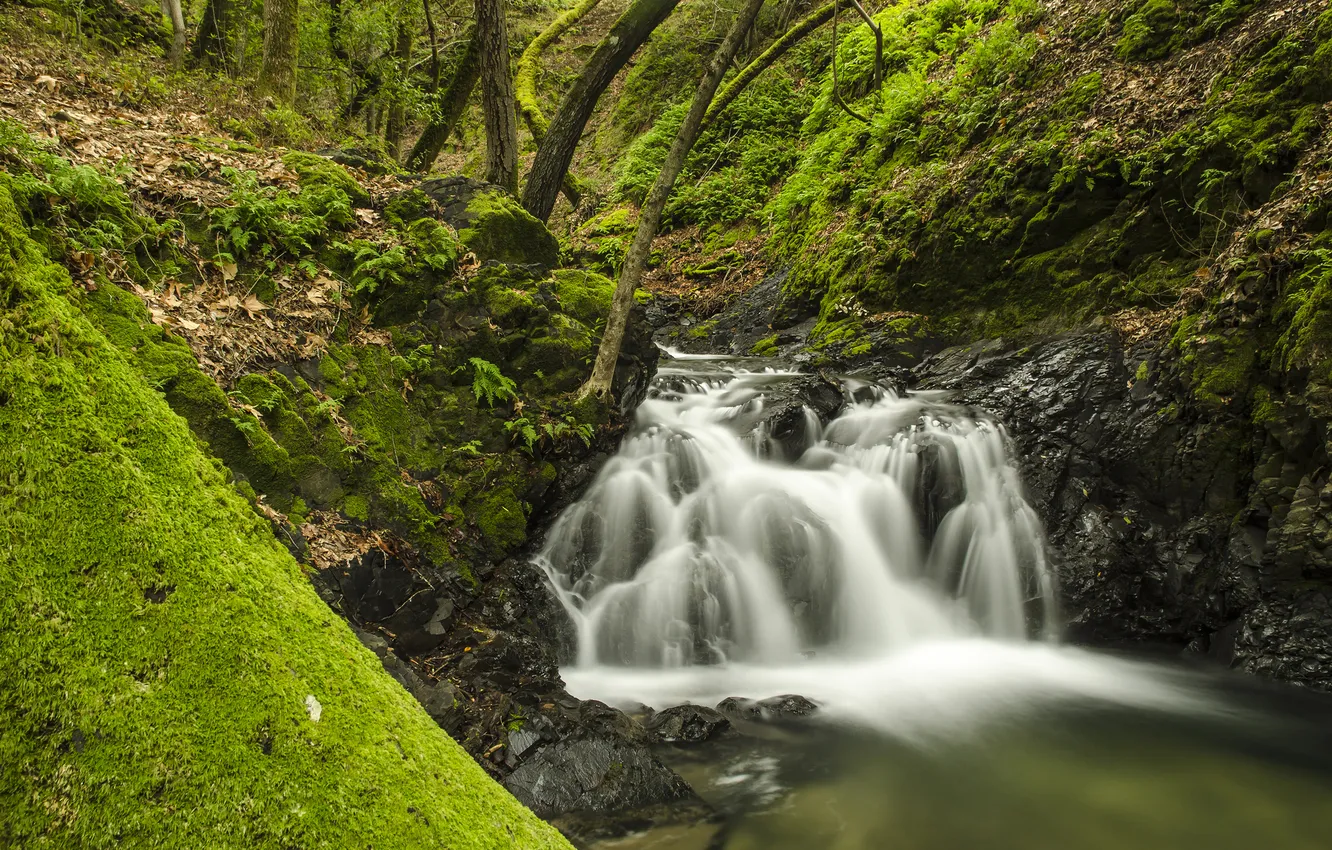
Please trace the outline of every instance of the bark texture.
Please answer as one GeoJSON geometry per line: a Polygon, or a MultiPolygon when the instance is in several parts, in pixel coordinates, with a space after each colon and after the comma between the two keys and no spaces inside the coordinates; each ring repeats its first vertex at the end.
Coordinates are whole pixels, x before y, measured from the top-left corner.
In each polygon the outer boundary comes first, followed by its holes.
{"type": "Polygon", "coordinates": [[[408,155],[405,166],[409,171],[421,173],[428,172],[459,121],[475,88],[480,74],[479,51],[479,38],[473,29],[466,49],[456,68],[448,87],[439,98],[438,112],[427,124],[419,138],[408,155]]]}
{"type": "Polygon", "coordinates": [[[633,293],[642,279],[665,205],[690,151],[701,132],[704,117],[728,68],[752,27],[764,0],[746,0],[722,43],[714,54],[696,91],[693,100],[654,184],[640,212],[639,221],[614,293],[609,316],[591,376],[580,391],[580,397],[592,395],[604,398],[610,394],[616,365],[633,302],[633,293]]]}
{"type": "Polygon", "coordinates": [[[170,20],[172,27],[172,41],[168,53],[169,62],[173,68],[179,70],[183,65],[184,57],[188,36],[180,0],[161,0],[161,6],[163,13],[170,20]]]}
{"type": "Polygon", "coordinates": [[[513,194],[517,193],[518,142],[514,85],[510,67],[509,47],[505,15],[505,0],[475,0],[484,120],[487,140],[485,180],[501,187],[513,194]]]}
{"type": "Polygon", "coordinates": [[[634,0],[601,42],[563,100],[535,157],[523,192],[523,205],[532,214],[543,221],[549,218],[584,129],[601,95],[619,71],[662,21],[674,10],[680,0],[634,0]]]}
{"type": "Polygon", "coordinates": [[[242,10],[236,0],[206,0],[202,20],[192,48],[192,58],[194,66],[223,71],[233,76],[240,72],[238,27],[241,21],[242,10]]]}
{"type": "Polygon", "coordinates": [[[299,0],[264,0],[263,12],[264,22],[263,57],[260,78],[260,86],[263,91],[282,103],[290,105],[296,100],[296,74],[298,54],[298,32],[299,0]]]}

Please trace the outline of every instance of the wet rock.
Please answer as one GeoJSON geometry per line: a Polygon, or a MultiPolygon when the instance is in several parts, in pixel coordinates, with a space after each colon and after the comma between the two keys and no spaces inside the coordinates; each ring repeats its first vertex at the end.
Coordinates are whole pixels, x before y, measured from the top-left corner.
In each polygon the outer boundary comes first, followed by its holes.
{"type": "Polygon", "coordinates": [[[729,697],[718,704],[717,711],[727,717],[752,722],[788,721],[811,716],[818,711],[818,705],[804,696],[789,694],[759,700],[755,700],[739,697],[729,697]]]}
{"type": "MultiPolygon", "coordinates": [[[[645,745],[651,740],[646,730],[622,713],[591,700],[581,705],[580,731],[534,750],[504,781],[505,787],[542,818],[575,812],[609,814],[661,804],[698,799],[686,782],[659,761],[645,745]]],[[[530,737],[519,742],[530,750],[530,737]]]]}
{"type": "Polygon", "coordinates": [[[1030,498],[1045,523],[1060,581],[1061,606],[1072,640],[1102,645],[1160,644],[1265,675],[1321,688],[1332,687],[1332,559],[1327,543],[1332,522],[1332,490],[1328,490],[1328,451],[1313,415],[1295,404],[1282,405],[1258,426],[1241,406],[1205,405],[1192,392],[1189,373],[1165,344],[1150,341],[1124,347],[1112,332],[1097,327],[1024,347],[994,339],[943,351],[915,370],[919,388],[951,390],[952,400],[987,410],[1006,424],[1030,498]]]}
{"type": "Polygon", "coordinates": [[[644,726],[659,740],[666,743],[702,743],[731,731],[731,725],[727,717],[718,711],[701,706],[689,705],[682,705],[666,709],[653,715],[644,726]]]}

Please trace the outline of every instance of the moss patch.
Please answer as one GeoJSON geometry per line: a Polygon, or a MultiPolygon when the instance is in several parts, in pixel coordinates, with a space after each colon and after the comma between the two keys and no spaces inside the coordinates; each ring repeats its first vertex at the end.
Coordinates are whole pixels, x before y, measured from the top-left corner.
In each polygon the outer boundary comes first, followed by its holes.
{"type": "Polygon", "coordinates": [[[516,201],[499,191],[480,192],[468,205],[464,215],[465,225],[459,230],[459,237],[463,244],[482,261],[491,260],[509,264],[536,264],[549,268],[555,267],[559,260],[559,243],[540,221],[525,211],[516,201]]]}
{"type": "Polygon", "coordinates": [[[71,283],[26,237],[8,193],[0,189],[0,486],[0,541],[7,566],[0,579],[0,799],[3,843],[25,846],[394,847],[566,847],[562,839],[499,788],[382,669],[378,661],[318,599],[292,560],[201,453],[183,421],[68,299],[71,283]]]}

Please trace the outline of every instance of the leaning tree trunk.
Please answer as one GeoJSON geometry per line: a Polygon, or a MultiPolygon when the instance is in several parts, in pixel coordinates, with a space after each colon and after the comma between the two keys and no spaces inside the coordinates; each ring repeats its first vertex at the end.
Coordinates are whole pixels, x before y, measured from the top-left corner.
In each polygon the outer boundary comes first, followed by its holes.
{"type": "Polygon", "coordinates": [[[241,22],[243,11],[238,6],[237,0],[206,0],[201,24],[192,48],[192,57],[194,66],[215,70],[221,70],[232,75],[238,74],[240,70],[236,55],[237,49],[237,29],[241,22]]]}
{"type": "Polygon", "coordinates": [[[635,0],[600,43],[563,100],[535,157],[524,188],[523,205],[531,214],[544,221],[548,219],[564,181],[583,131],[601,95],[620,70],[662,21],[668,17],[681,0],[635,0]]]}
{"type": "Polygon", "coordinates": [[[504,0],[474,0],[480,56],[480,72],[485,130],[487,138],[485,180],[517,194],[518,141],[514,86],[511,72],[504,0]]]}
{"type": "Polygon", "coordinates": [[[468,46],[457,67],[447,89],[439,100],[437,114],[430,119],[418,140],[408,155],[405,165],[408,171],[420,173],[429,171],[460,120],[478,80],[480,72],[479,55],[479,39],[474,29],[468,40],[468,46]]]}
{"type": "Polygon", "coordinates": [[[703,120],[722,79],[751,28],[765,0],[746,0],[746,4],[737,16],[726,36],[714,55],[695,93],[692,103],[666,157],[658,176],[640,212],[638,224],[615,290],[607,323],[591,376],[580,390],[579,397],[592,395],[605,399],[611,392],[615,369],[633,301],[633,295],[644,274],[651,249],[666,203],[690,151],[701,132],[703,120]]]}
{"type": "Polygon", "coordinates": [[[172,68],[178,70],[183,67],[184,55],[188,36],[180,0],[161,0],[161,9],[171,22],[173,36],[168,55],[169,61],[172,68]]]}
{"type": "MultiPolygon", "coordinates": [[[[601,0],[582,0],[579,4],[558,17],[528,45],[519,60],[516,72],[515,94],[519,111],[538,149],[543,142],[550,123],[540,109],[536,93],[536,78],[541,57],[547,48],[553,44],[566,32],[598,5],[601,0]]],[[[561,188],[572,206],[577,208],[582,198],[577,179],[567,172],[561,188]]]]}
{"type": "Polygon", "coordinates": [[[264,34],[262,64],[259,83],[261,90],[288,106],[295,102],[298,47],[298,32],[299,0],[264,0],[263,9],[264,34]]]}
{"type": "Polygon", "coordinates": [[[762,53],[741,70],[719,93],[707,112],[704,121],[704,128],[712,124],[716,119],[750,83],[801,40],[832,19],[836,7],[836,3],[829,3],[815,11],[785,32],[762,53]]]}

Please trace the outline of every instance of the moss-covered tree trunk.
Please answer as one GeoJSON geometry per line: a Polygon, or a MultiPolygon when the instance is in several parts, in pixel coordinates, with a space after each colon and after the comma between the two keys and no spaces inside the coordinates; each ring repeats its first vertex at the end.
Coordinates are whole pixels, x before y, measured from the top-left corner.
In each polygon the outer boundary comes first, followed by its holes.
{"type": "Polygon", "coordinates": [[[203,451],[186,424],[84,312],[85,292],[30,239],[4,180],[0,182],[0,624],[0,845],[18,848],[177,848],[402,847],[459,850],[569,850],[569,844],[504,791],[445,733],[316,594],[299,566],[203,451]]]}
{"type": "MultiPolygon", "coordinates": [[[[579,4],[558,17],[528,45],[518,62],[515,91],[519,111],[534,141],[538,147],[542,144],[549,126],[549,121],[539,107],[536,91],[536,80],[541,58],[547,48],[552,45],[566,32],[598,5],[601,0],[582,0],[579,4]]],[[[572,173],[566,173],[561,189],[575,209],[580,203],[581,193],[572,173]]]]}
{"type": "Polygon", "coordinates": [[[460,120],[479,78],[480,71],[479,54],[479,40],[474,28],[467,40],[467,47],[457,66],[446,90],[438,96],[437,111],[428,121],[421,135],[408,155],[405,166],[411,172],[427,172],[431,167],[460,120]]]}
{"type": "Polygon", "coordinates": [[[704,121],[705,128],[713,122],[735,99],[739,94],[763,72],[801,40],[832,19],[836,7],[836,3],[828,3],[813,12],[785,32],[762,53],[747,65],[722,88],[706,114],[704,121]]]}
{"type": "Polygon", "coordinates": [[[515,93],[511,70],[504,0],[474,0],[479,47],[483,110],[487,141],[485,179],[516,195],[517,190],[518,144],[515,93]]]}
{"type": "Polygon", "coordinates": [[[635,0],[602,40],[563,100],[535,157],[524,188],[523,205],[532,214],[543,221],[548,219],[564,181],[583,131],[601,95],[619,71],[656,28],[674,9],[680,0],[635,0]]]}
{"type": "Polygon", "coordinates": [[[198,67],[221,71],[233,75],[240,73],[240,65],[237,47],[239,41],[237,30],[242,21],[243,12],[237,0],[206,0],[201,24],[192,48],[193,64],[198,67]]]}
{"type": "Polygon", "coordinates": [[[699,136],[706,113],[728,68],[752,27],[765,0],[746,0],[722,43],[714,54],[695,93],[689,109],[668,153],[657,178],[642,208],[633,240],[628,250],[612,301],[610,313],[591,376],[580,391],[580,397],[593,395],[604,398],[611,392],[615,369],[633,301],[633,294],[642,279],[664,208],[689,152],[699,136]]]}
{"type": "Polygon", "coordinates": [[[298,34],[299,0],[264,0],[263,9],[264,27],[263,54],[260,78],[260,88],[280,102],[289,105],[294,103],[296,94],[296,76],[298,52],[298,34]]]}
{"type": "Polygon", "coordinates": [[[389,107],[385,138],[386,145],[395,162],[399,159],[402,137],[406,122],[406,107],[405,102],[406,86],[410,70],[413,41],[413,31],[408,18],[404,15],[398,26],[395,50],[397,70],[397,84],[392,91],[393,97],[389,107]]]}

